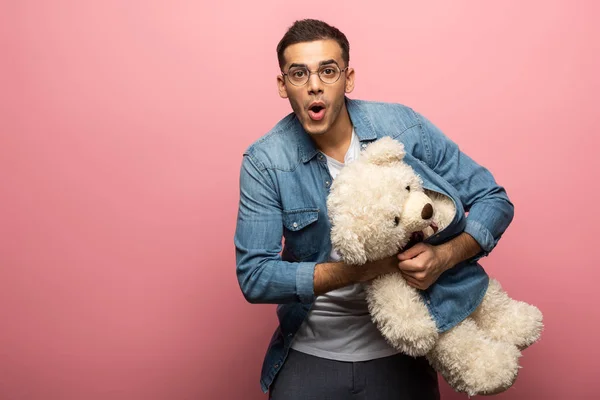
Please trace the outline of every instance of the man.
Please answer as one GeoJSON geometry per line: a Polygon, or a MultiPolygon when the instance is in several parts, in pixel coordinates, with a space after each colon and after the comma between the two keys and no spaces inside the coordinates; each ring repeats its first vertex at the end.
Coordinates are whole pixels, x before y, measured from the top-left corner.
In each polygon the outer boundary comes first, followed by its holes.
{"type": "Polygon", "coordinates": [[[362,284],[382,274],[400,271],[409,283],[420,290],[441,332],[452,327],[476,308],[487,288],[488,277],[476,260],[490,253],[512,220],[513,205],[488,170],[474,162],[424,117],[402,105],[351,100],[345,96],[354,89],[355,74],[349,63],[349,45],[344,33],[318,20],[301,20],[290,27],[277,47],[281,75],[277,77],[279,95],[289,101],[294,112],[282,120],[267,134],[250,146],[244,154],[240,178],[240,201],[235,239],[238,281],[245,298],[252,303],[276,303],[279,325],[272,338],[263,365],[260,387],[274,400],[317,399],[439,399],[437,376],[424,358],[414,358],[401,354],[387,344],[370,319],[362,284]],[[331,248],[326,200],[332,181],[344,164],[350,162],[371,142],[383,136],[390,136],[404,143],[407,154],[405,159],[423,179],[424,187],[451,196],[457,207],[456,215],[450,226],[427,240],[395,256],[360,266],[345,265],[331,248]]]}

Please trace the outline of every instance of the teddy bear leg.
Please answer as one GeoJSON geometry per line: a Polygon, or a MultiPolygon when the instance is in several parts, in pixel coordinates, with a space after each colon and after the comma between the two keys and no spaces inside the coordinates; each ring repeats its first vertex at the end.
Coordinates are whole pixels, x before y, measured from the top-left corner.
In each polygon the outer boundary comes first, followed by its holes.
{"type": "Polygon", "coordinates": [[[486,335],[492,339],[513,344],[522,350],[537,341],[540,337],[543,327],[542,318],[542,314],[538,308],[524,302],[511,299],[503,289],[498,281],[494,279],[490,279],[489,287],[480,306],[471,315],[477,325],[486,335]]]}
{"type": "Polygon", "coordinates": [[[438,338],[437,327],[421,297],[416,289],[408,285],[400,273],[394,273],[381,276],[373,280],[366,288],[368,306],[373,320],[382,334],[392,346],[402,352],[411,356],[422,356],[428,353],[434,346],[438,338]]]}
{"type": "Polygon", "coordinates": [[[511,387],[517,376],[519,367],[518,360],[521,355],[520,351],[514,345],[489,339],[480,331],[475,323],[470,317],[448,331],[440,334],[437,344],[427,356],[430,363],[456,391],[466,393],[470,396],[481,394],[495,394],[506,390],[511,387]]]}

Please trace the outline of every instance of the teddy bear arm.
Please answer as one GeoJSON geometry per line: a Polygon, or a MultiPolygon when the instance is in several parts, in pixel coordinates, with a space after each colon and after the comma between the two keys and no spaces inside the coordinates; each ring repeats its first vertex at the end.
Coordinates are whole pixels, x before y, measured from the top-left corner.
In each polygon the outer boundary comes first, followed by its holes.
{"type": "Polygon", "coordinates": [[[413,356],[423,356],[433,348],[438,336],[437,328],[435,323],[417,290],[408,285],[400,273],[393,273],[381,276],[373,280],[366,288],[368,306],[373,320],[386,340],[394,347],[406,354],[413,356]]]}

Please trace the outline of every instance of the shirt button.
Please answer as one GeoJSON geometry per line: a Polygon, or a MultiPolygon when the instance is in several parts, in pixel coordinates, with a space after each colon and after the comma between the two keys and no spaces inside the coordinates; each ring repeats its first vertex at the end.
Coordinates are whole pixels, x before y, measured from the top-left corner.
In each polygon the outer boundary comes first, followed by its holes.
{"type": "Polygon", "coordinates": [[[293,225],[294,228],[297,228],[298,226],[297,222],[294,222],[293,225]]]}
{"type": "Polygon", "coordinates": [[[318,158],[322,160],[323,158],[323,154],[319,154],[318,157],[318,158]]]}
{"type": "Polygon", "coordinates": [[[361,148],[365,149],[367,146],[364,142],[362,145],[361,143],[361,148]]]}
{"type": "Polygon", "coordinates": [[[330,185],[330,181],[326,181],[325,183],[328,188],[330,185]]]}
{"type": "Polygon", "coordinates": [[[274,368],[278,368],[279,366],[279,364],[275,364],[274,367],[274,368]]]}
{"type": "Polygon", "coordinates": [[[427,300],[427,304],[431,304],[431,301],[429,300],[427,300]]]}

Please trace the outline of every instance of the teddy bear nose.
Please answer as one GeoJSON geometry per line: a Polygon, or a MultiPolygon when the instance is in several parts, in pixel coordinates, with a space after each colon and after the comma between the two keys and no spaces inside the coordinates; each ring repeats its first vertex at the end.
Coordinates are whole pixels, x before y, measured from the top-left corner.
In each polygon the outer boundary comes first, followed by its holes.
{"type": "Polygon", "coordinates": [[[421,213],[421,217],[424,219],[428,219],[432,217],[433,213],[433,208],[431,204],[429,203],[427,203],[423,208],[421,213]]]}

